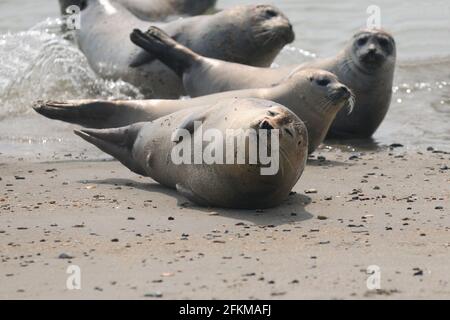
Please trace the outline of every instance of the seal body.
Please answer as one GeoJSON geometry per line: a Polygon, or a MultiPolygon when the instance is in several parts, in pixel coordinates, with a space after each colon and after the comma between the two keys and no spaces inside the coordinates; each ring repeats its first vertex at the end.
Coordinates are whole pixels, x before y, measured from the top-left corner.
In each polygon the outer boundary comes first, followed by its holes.
{"type": "MultiPolygon", "coordinates": [[[[193,16],[203,14],[209,10],[213,10],[217,0],[114,0],[129,10],[136,16],[143,20],[152,21],[160,21],[172,16],[193,16]]],[[[81,8],[86,7],[88,0],[59,0],[60,8],[62,14],[67,14],[66,10],[70,5],[75,5],[81,8]]]]}
{"type": "Polygon", "coordinates": [[[274,69],[254,67],[207,58],[201,56],[171,39],[160,30],[151,27],[146,34],[134,31],[132,39],[137,44],[155,56],[173,69],[183,80],[184,87],[189,95],[194,97],[219,92],[249,88],[257,88],[270,86],[278,83],[294,72],[308,68],[316,68],[329,71],[337,75],[340,81],[351,89],[355,95],[356,101],[354,112],[350,115],[344,111],[339,112],[330,129],[327,137],[338,138],[366,138],[371,137],[383,120],[388,110],[391,98],[396,56],[396,50],[394,38],[383,30],[366,30],[356,33],[344,50],[335,57],[326,59],[321,59],[295,66],[274,69]]]}
{"type": "MultiPolygon", "coordinates": [[[[206,107],[195,107],[177,112],[151,122],[139,123],[124,128],[100,130],[88,129],[76,132],[78,135],[115,157],[131,170],[141,175],[148,176],[167,187],[174,188],[195,203],[205,206],[254,209],[277,206],[288,197],[289,193],[302,174],[307,160],[307,131],[302,121],[294,114],[286,108],[270,101],[254,99],[228,99],[206,107]],[[271,174],[261,174],[263,166],[259,160],[252,164],[248,162],[250,149],[245,149],[246,161],[238,164],[236,157],[237,149],[231,149],[232,161],[219,161],[207,163],[204,159],[196,163],[187,160],[179,163],[173,160],[173,149],[189,140],[194,144],[195,139],[199,139],[210,130],[216,132],[216,138],[202,144],[204,150],[208,148],[216,153],[226,145],[226,132],[245,131],[249,129],[266,131],[268,135],[274,134],[275,129],[279,135],[278,168],[271,174]],[[188,133],[181,139],[176,133],[182,129],[188,133]]],[[[258,149],[267,147],[258,139],[258,149]]],[[[187,159],[196,157],[189,154],[187,159]]]]}
{"type": "Polygon", "coordinates": [[[183,100],[157,100],[115,101],[79,100],[64,102],[37,102],[34,108],[37,112],[47,117],[77,124],[87,127],[101,128],[118,127],[141,121],[151,121],[175,112],[188,108],[204,106],[209,106],[218,101],[233,98],[254,98],[270,100],[280,104],[288,108],[298,116],[305,124],[308,130],[309,138],[309,152],[312,153],[324,139],[327,132],[338,111],[346,105],[352,103],[352,95],[350,90],[344,85],[339,82],[334,74],[323,70],[306,69],[295,73],[278,85],[269,88],[251,89],[232,91],[183,100]]]}
{"type": "MultiPolygon", "coordinates": [[[[90,65],[99,75],[108,78],[124,80],[136,86],[147,98],[177,98],[186,94],[181,81],[173,71],[152,56],[136,46],[130,40],[130,32],[135,28],[146,29],[150,23],[139,19],[120,5],[106,0],[89,0],[86,9],[81,11],[81,29],[76,31],[78,45],[87,58],[90,65]]],[[[191,17],[165,23],[154,23],[181,43],[206,56],[228,61],[260,66],[266,66],[270,64],[284,45],[294,39],[293,32],[288,20],[275,8],[271,6],[241,6],[226,10],[210,16],[203,16],[191,17]],[[273,11],[278,17],[266,14],[273,11]]]]}

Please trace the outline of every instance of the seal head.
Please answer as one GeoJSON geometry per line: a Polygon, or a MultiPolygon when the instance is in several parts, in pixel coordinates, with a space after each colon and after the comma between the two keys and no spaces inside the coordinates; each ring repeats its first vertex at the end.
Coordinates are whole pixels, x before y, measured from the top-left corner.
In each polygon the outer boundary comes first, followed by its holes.
{"type": "Polygon", "coordinates": [[[343,107],[347,106],[348,110],[345,114],[352,112],[355,101],[354,95],[350,89],[339,81],[336,75],[328,71],[317,69],[306,69],[302,70],[294,70],[289,77],[278,86],[282,90],[282,94],[275,100],[289,107],[305,124],[308,130],[309,140],[309,153],[312,153],[323,141],[331,125],[337,114],[343,107]],[[286,92],[291,92],[291,94],[286,95],[286,92]]]}
{"type": "MultiPolygon", "coordinates": [[[[286,16],[276,7],[269,5],[244,5],[231,8],[218,13],[214,16],[222,22],[219,26],[216,21],[212,21],[208,27],[208,33],[202,36],[202,41],[213,48],[208,50],[220,50],[226,52],[230,51],[229,47],[233,46],[241,49],[233,53],[239,58],[226,60],[253,66],[270,66],[280,51],[286,44],[290,43],[296,38],[291,24],[286,16]]],[[[218,58],[218,55],[211,55],[201,54],[213,58],[218,58]]],[[[200,52],[191,47],[189,47],[199,54],[200,52]]],[[[198,34],[204,32],[204,30],[198,30],[198,34]]]]}
{"type": "Polygon", "coordinates": [[[354,35],[350,48],[350,55],[352,60],[359,69],[363,72],[372,73],[382,69],[385,67],[391,67],[395,64],[396,56],[396,45],[392,36],[386,32],[378,29],[367,29],[359,32],[354,35]]]}

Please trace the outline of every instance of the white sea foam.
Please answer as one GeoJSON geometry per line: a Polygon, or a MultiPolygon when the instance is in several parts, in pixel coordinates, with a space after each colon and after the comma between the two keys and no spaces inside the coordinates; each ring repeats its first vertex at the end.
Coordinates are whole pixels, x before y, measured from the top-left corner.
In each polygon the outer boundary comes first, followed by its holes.
{"type": "Polygon", "coordinates": [[[112,99],[117,98],[125,99],[142,97],[137,89],[131,85],[122,81],[114,81],[101,79],[91,70],[85,57],[71,41],[67,40],[70,34],[61,34],[61,22],[56,19],[49,19],[28,31],[16,33],[9,33],[0,36],[0,119],[29,112],[31,104],[37,100],[55,99],[98,98],[112,99]]]}

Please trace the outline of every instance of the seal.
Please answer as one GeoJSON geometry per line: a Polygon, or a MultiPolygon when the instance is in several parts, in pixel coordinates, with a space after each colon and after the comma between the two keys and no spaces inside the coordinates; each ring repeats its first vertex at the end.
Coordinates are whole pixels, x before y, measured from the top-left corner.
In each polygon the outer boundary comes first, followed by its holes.
{"type": "Polygon", "coordinates": [[[295,113],[305,124],[308,130],[309,138],[309,152],[312,153],[324,139],[327,132],[338,111],[346,105],[350,106],[350,112],[354,103],[351,91],[344,85],[340,83],[335,75],[327,71],[314,69],[306,69],[294,73],[279,84],[269,88],[251,89],[232,91],[183,100],[138,100],[116,101],[86,100],[77,100],[64,102],[38,101],[33,107],[37,112],[49,118],[77,124],[87,127],[98,128],[118,127],[142,121],[151,121],[186,108],[210,105],[217,101],[232,98],[258,98],[273,101],[285,106],[295,113]]]}
{"type": "MultiPolygon", "coordinates": [[[[130,33],[134,28],[147,29],[149,23],[139,19],[119,4],[110,2],[106,0],[89,0],[85,9],[81,11],[81,29],[76,31],[77,42],[93,70],[101,76],[115,80],[121,79],[132,84],[138,88],[146,98],[177,98],[186,94],[180,79],[173,71],[152,56],[133,44],[130,40],[130,33]]],[[[294,35],[292,28],[287,18],[275,7],[263,5],[238,6],[212,15],[191,17],[164,23],[154,23],[160,28],[173,37],[180,43],[205,56],[222,60],[260,66],[268,66],[286,43],[293,41],[294,35]]]]}
{"type": "Polygon", "coordinates": [[[344,111],[339,112],[328,133],[328,138],[368,138],[372,136],[383,120],[390,105],[396,57],[396,46],[393,37],[385,31],[372,29],[361,31],[355,34],[347,46],[336,57],[316,60],[296,66],[284,67],[275,69],[259,68],[207,58],[203,57],[173,40],[156,28],[151,28],[145,34],[136,29],[132,34],[131,38],[133,42],[151,53],[177,73],[182,78],[185,89],[189,95],[194,97],[219,92],[249,88],[259,88],[277,84],[291,74],[306,68],[315,68],[327,70],[337,75],[340,81],[352,90],[356,98],[355,111],[349,115],[344,111]]]}
{"type": "MultiPolygon", "coordinates": [[[[192,201],[200,205],[205,206],[246,209],[260,209],[277,206],[285,200],[303,172],[307,158],[307,131],[302,121],[294,114],[286,108],[270,101],[255,99],[229,99],[205,107],[189,108],[150,122],[137,123],[127,127],[101,130],[89,129],[74,132],[81,137],[115,158],[132,171],[140,175],[150,177],[164,186],[175,189],[192,201]],[[250,129],[264,131],[270,136],[277,130],[279,143],[278,170],[268,175],[261,174],[263,165],[259,158],[253,165],[250,161],[250,148],[240,145],[245,155],[245,162],[237,162],[237,156],[239,147],[237,143],[231,145],[231,153],[223,147],[227,145],[225,132],[230,130],[240,132],[245,132],[250,129]],[[194,140],[210,129],[218,133],[209,145],[202,141],[204,153],[207,149],[215,154],[223,150],[223,155],[230,153],[234,161],[213,161],[209,163],[203,160],[196,164],[191,161],[195,155],[189,153],[186,161],[179,163],[173,159],[173,151],[179,143],[189,141],[188,146],[194,145],[194,140]],[[178,136],[179,130],[185,130],[188,135],[178,136]]],[[[272,144],[263,142],[257,138],[257,149],[271,148],[272,144]]],[[[249,136],[246,132],[242,137],[249,142],[249,136]]]]}
{"type": "MultiPolygon", "coordinates": [[[[217,0],[114,0],[126,8],[139,18],[143,20],[152,21],[160,21],[172,16],[194,16],[206,13],[206,12],[214,9],[217,0]]],[[[86,6],[88,0],[59,0],[60,8],[62,14],[67,14],[66,10],[70,5],[75,5],[82,9],[86,6]]]]}

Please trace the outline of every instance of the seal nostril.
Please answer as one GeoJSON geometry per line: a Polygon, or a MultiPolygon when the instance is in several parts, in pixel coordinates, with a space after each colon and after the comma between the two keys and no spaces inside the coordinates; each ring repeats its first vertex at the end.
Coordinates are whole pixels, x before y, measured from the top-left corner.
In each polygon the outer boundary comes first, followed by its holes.
{"type": "Polygon", "coordinates": [[[261,128],[259,129],[272,130],[274,129],[272,125],[266,120],[263,120],[260,125],[259,127],[261,128]]]}
{"type": "Polygon", "coordinates": [[[346,86],[342,86],[338,89],[343,93],[348,93],[349,91],[349,90],[346,86]]]}

